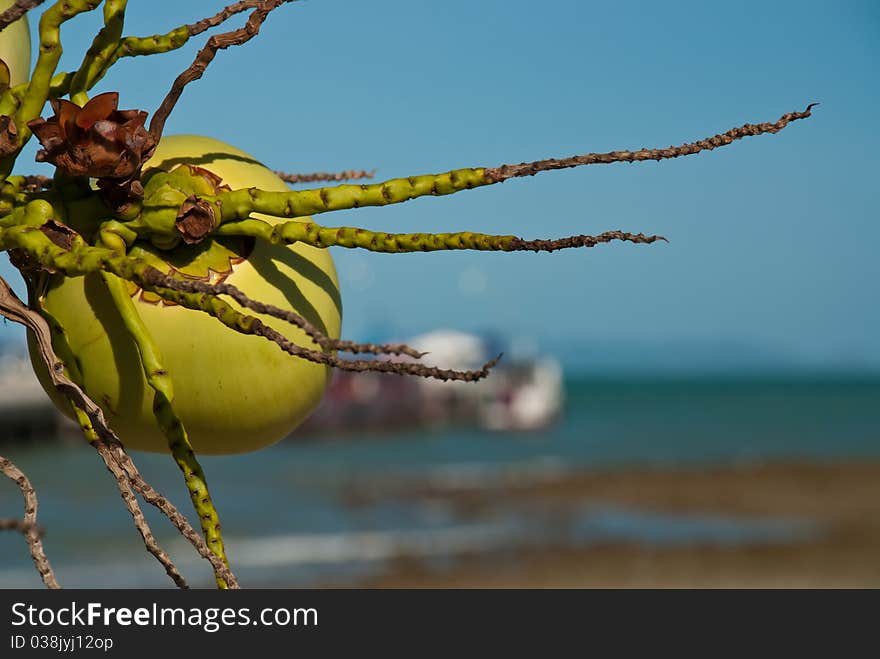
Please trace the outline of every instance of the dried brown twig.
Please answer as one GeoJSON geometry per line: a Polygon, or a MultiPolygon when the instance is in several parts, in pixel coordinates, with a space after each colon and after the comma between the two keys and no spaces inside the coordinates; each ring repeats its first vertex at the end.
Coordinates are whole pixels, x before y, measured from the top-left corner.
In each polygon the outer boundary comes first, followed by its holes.
{"type": "Polygon", "coordinates": [[[61,589],[43,548],[40,533],[36,524],[38,505],[36,493],[30,482],[23,472],[19,469],[7,458],[0,456],[0,471],[18,485],[24,499],[25,509],[25,515],[18,528],[23,534],[29,546],[29,550],[37,570],[47,588],[52,589],[61,589]]]}
{"type": "MultiPolygon", "coordinates": [[[[186,85],[200,78],[219,50],[243,44],[258,34],[261,26],[270,12],[282,5],[297,0],[263,0],[254,4],[254,9],[243,28],[211,36],[206,45],[200,50],[192,64],[175,79],[169,92],[153,115],[150,124],[150,132],[158,144],[163,132],[165,123],[181,95],[186,85]]],[[[215,19],[205,19],[211,21],[215,19]]]]}
{"type": "Polygon", "coordinates": [[[619,231],[607,231],[597,236],[581,235],[552,240],[531,240],[515,239],[510,246],[510,250],[535,251],[543,251],[550,252],[562,249],[586,247],[593,247],[599,244],[606,243],[616,240],[626,241],[638,244],[649,244],[659,241],[669,242],[665,237],[656,235],[648,236],[643,233],[635,234],[619,231]]]}
{"type": "Polygon", "coordinates": [[[0,32],[9,25],[21,18],[27,12],[43,3],[45,0],[17,0],[14,4],[0,14],[0,32]]]}
{"type": "Polygon", "coordinates": [[[791,122],[811,116],[811,109],[819,103],[811,103],[804,111],[787,113],[774,123],[747,124],[699,141],[661,149],[643,149],[636,151],[617,151],[585,154],[563,159],[549,159],[485,169],[485,176],[493,182],[500,182],[515,177],[532,176],[540,172],[545,171],[575,167],[583,165],[670,159],[693,154],[727,145],[745,137],[778,132],[791,122]]]}
{"type": "Polygon", "coordinates": [[[218,26],[236,14],[259,7],[262,3],[262,0],[242,0],[242,1],[231,4],[223,9],[213,16],[202,19],[192,24],[187,25],[188,32],[191,37],[199,35],[207,30],[218,26]]]}

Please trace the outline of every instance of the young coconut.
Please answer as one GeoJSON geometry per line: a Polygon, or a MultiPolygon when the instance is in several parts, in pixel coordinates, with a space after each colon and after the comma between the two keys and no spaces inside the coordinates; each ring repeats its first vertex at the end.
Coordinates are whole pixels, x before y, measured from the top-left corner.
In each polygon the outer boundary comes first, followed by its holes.
{"type": "MultiPolygon", "coordinates": [[[[164,358],[164,364],[175,386],[174,408],[188,432],[194,451],[205,454],[227,454],[253,451],[279,441],[308,416],[318,404],[329,379],[329,366],[292,358],[261,337],[234,332],[209,315],[162,301],[158,296],[129,285],[129,291],[140,316],[164,358]]],[[[102,407],[109,422],[128,448],[168,453],[168,443],[153,413],[153,392],[146,382],[134,340],[127,332],[102,278],[97,274],[73,278],[54,274],[37,302],[62,334],[80,371],[85,392],[102,407]]],[[[191,246],[182,241],[169,252],[139,242],[132,252],[150,260],[158,270],[194,280],[231,283],[254,299],[299,313],[328,336],[338,339],[341,320],[341,303],[336,273],[329,251],[302,244],[279,246],[246,238],[208,239],[191,246]]],[[[215,139],[195,136],[165,136],[143,170],[148,202],[159,172],[173,172],[184,178],[194,176],[219,187],[288,191],[286,183],[248,154],[215,139]]],[[[64,413],[71,414],[70,407],[52,384],[31,336],[31,360],[46,390],[64,413]]],[[[320,349],[302,330],[275,318],[252,313],[296,343],[320,349]]],[[[257,214],[253,216],[274,223],[280,220],[257,214]]],[[[87,222],[86,218],[70,218],[70,224],[87,222]]]]}

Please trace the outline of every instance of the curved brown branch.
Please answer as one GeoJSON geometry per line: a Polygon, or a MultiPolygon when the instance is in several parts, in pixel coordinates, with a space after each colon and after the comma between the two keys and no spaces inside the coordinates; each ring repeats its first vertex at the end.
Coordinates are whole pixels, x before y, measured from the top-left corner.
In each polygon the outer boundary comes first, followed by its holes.
{"type": "Polygon", "coordinates": [[[43,3],[45,0],[17,0],[14,4],[0,14],[0,31],[21,18],[27,12],[43,3]]]}
{"type": "Polygon", "coordinates": [[[25,514],[20,527],[27,542],[31,556],[38,572],[47,588],[52,589],[61,589],[42,545],[41,535],[38,531],[37,520],[38,501],[35,490],[24,473],[5,457],[0,456],[0,471],[18,485],[24,499],[25,509],[25,514]]]}
{"type": "Polygon", "coordinates": [[[231,4],[226,7],[213,16],[205,18],[194,23],[186,26],[190,37],[198,35],[214,27],[218,26],[236,14],[259,7],[262,3],[262,0],[242,0],[242,1],[231,4]]]}
{"type": "Polygon", "coordinates": [[[288,173],[280,171],[273,172],[286,182],[292,184],[318,182],[336,182],[356,180],[373,179],[377,170],[346,170],[339,172],[292,173],[288,173]]]}
{"type": "Polygon", "coordinates": [[[819,103],[812,103],[802,112],[791,112],[784,115],[775,123],[748,124],[699,141],[661,149],[643,149],[636,151],[617,151],[585,154],[563,159],[549,159],[485,169],[485,175],[491,182],[499,182],[515,177],[532,176],[540,172],[545,171],[575,167],[583,165],[670,159],[693,154],[727,145],[744,137],[779,132],[791,122],[811,116],[811,109],[819,103]]]}
{"type": "Polygon", "coordinates": [[[152,117],[150,125],[150,132],[154,138],[158,142],[163,132],[165,123],[181,95],[186,85],[202,77],[208,66],[214,58],[218,50],[244,44],[258,34],[261,26],[270,12],[287,2],[296,0],[264,0],[255,4],[254,9],[243,28],[229,32],[213,35],[199,52],[191,65],[175,79],[170,91],[152,117]]]}

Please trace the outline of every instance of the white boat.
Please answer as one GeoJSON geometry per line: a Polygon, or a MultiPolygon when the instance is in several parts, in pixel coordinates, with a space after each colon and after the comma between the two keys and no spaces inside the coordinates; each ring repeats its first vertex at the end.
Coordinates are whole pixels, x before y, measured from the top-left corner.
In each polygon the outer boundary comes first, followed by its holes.
{"type": "MultiPolygon", "coordinates": [[[[560,364],[551,357],[512,357],[504,357],[487,378],[475,383],[457,382],[374,373],[353,373],[337,371],[321,406],[295,435],[332,432],[336,433],[357,432],[365,429],[382,430],[404,427],[468,426],[497,431],[536,431],[551,425],[561,416],[564,403],[563,373],[560,364]]],[[[475,370],[497,355],[491,341],[476,335],[449,330],[438,330],[405,341],[414,348],[427,353],[420,361],[428,365],[446,369],[475,370]]],[[[395,357],[395,361],[413,361],[407,357],[395,357]]]]}

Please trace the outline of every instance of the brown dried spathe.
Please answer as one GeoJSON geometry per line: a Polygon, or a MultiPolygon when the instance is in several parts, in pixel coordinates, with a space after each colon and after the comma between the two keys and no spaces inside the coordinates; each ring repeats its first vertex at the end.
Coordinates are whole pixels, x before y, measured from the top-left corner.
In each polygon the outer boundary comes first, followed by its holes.
{"type": "Polygon", "coordinates": [[[138,172],[142,164],[154,151],[156,142],[144,126],[148,113],[138,110],[118,110],[118,92],[108,92],[94,97],[83,108],[65,99],[51,99],[54,115],[48,119],[38,118],[27,123],[43,147],[37,154],[36,161],[53,163],[60,173],[69,176],[87,176],[100,179],[106,178],[120,180],[129,179],[138,172]]]}

